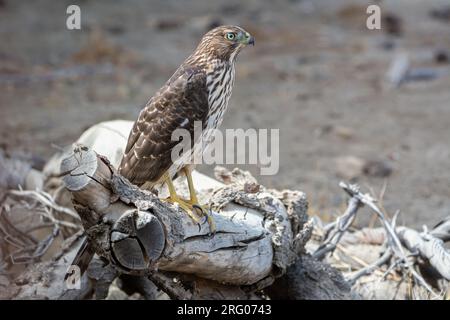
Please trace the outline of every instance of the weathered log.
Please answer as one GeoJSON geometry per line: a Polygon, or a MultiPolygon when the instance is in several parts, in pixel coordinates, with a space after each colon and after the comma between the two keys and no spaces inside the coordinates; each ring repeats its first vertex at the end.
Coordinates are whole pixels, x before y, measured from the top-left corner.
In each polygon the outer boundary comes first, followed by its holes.
{"type": "MultiPolygon", "coordinates": [[[[80,146],[76,146],[73,153],[62,161],[61,168],[64,173],[70,172],[70,175],[66,175],[63,179],[68,190],[72,192],[73,200],[78,203],[88,204],[88,206],[95,214],[102,214],[109,207],[112,194],[109,185],[112,173],[111,169],[106,161],[97,161],[97,156],[95,152],[88,152],[89,150],[80,146]]],[[[99,220],[97,216],[95,220],[99,220]]]]}
{"type": "Polygon", "coordinates": [[[209,228],[206,224],[199,226],[193,223],[186,213],[177,206],[162,201],[152,193],[141,190],[116,173],[106,159],[97,155],[91,150],[78,146],[62,163],[61,171],[65,173],[64,180],[72,194],[90,242],[97,254],[109,260],[123,272],[134,274],[147,274],[156,270],[172,271],[193,274],[203,278],[234,285],[252,285],[270,275],[272,271],[286,268],[288,264],[295,260],[296,253],[288,250],[292,245],[293,238],[286,209],[281,201],[272,196],[268,201],[268,195],[259,194],[264,204],[258,204],[258,198],[253,199],[255,209],[244,208],[234,204],[225,204],[220,213],[210,212],[217,225],[217,232],[211,237],[209,228]],[[274,263],[273,234],[279,232],[277,242],[281,242],[285,248],[276,252],[285,252],[277,260],[277,268],[273,268],[274,263]],[[264,205],[270,208],[270,218],[264,205]]]}
{"type": "MultiPolygon", "coordinates": [[[[41,285],[33,280],[22,297],[29,297],[26,292],[42,292],[41,298],[124,298],[136,291],[146,298],[167,299],[167,294],[174,299],[259,299],[258,290],[263,289],[272,298],[283,296],[291,299],[306,298],[313,299],[330,297],[341,298],[354,297],[349,294],[345,283],[335,282],[339,274],[330,271],[322,263],[311,261],[306,254],[305,245],[310,238],[313,227],[312,220],[308,221],[306,196],[302,192],[287,190],[280,191],[265,189],[249,173],[236,169],[232,171],[216,167],[216,180],[194,171],[193,176],[201,202],[211,204],[217,213],[212,213],[218,223],[219,232],[212,237],[206,224],[199,230],[179,207],[161,201],[153,194],[140,190],[114,172],[120,160],[132,122],[126,121],[112,121],[98,124],[90,128],[77,140],[78,144],[87,145],[89,149],[78,145],[74,153],[71,147],[66,149],[72,154],[55,155],[44,168],[45,186],[58,190],[57,199],[64,199],[66,207],[71,205],[66,200],[72,197],[76,210],[81,218],[87,238],[80,246],[80,253],[74,261],[88,269],[82,280],[82,288],[90,290],[79,294],[73,290],[64,290],[63,272],[68,269],[73,253],[64,257],[65,263],[52,277],[59,283],[55,292],[41,291],[41,285]],[[61,187],[60,176],[64,176],[69,188],[61,187]],[[122,281],[112,283],[118,275],[122,281]],[[290,290],[274,292],[274,288],[290,290]],[[165,293],[155,291],[155,285],[165,293]],[[95,252],[100,255],[100,259],[94,257],[95,252]],[[65,159],[61,173],[61,162],[65,159]],[[97,156],[92,150],[104,156],[97,156]]],[[[45,265],[36,271],[36,279],[53,270],[53,264],[45,265]]],[[[186,186],[175,180],[175,185],[182,196],[188,196],[186,186]]]]}
{"type": "Polygon", "coordinates": [[[351,287],[339,271],[327,264],[308,255],[302,255],[296,263],[288,268],[287,272],[265,291],[270,295],[271,299],[283,300],[287,299],[294,300],[339,300],[360,299],[359,296],[351,291],[351,287]]]}
{"type": "MultiPolygon", "coordinates": [[[[449,231],[450,219],[447,218],[427,233],[421,233],[411,228],[400,226],[396,228],[396,232],[403,245],[411,252],[418,253],[423,259],[427,260],[433,268],[435,268],[439,275],[450,281],[450,253],[445,247],[443,242],[449,238],[449,231]]],[[[386,239],[386,233],[384,228],[375,228],[371,229],[365,228],[356,232],[346,234],[343,238],[343,243],[347,244],[377,244],[382,245],[386,239]]]]}
{"type": "Polygon", "coordinates": [[[27,271],[22,273],[7,289],[11,295],[6,299],[34,299],[73,300],[84,299],[88,297],[93,289],[93,285],[86,274],[80,277],[77,276],[73,278],[73,287],[69,286],[70,279],[65,281],[64,277],[71,260],[75,255],[81,243],[80,234],[76,234],[65,241],[59,254],[47,261],[33,264],[27,271]]]}

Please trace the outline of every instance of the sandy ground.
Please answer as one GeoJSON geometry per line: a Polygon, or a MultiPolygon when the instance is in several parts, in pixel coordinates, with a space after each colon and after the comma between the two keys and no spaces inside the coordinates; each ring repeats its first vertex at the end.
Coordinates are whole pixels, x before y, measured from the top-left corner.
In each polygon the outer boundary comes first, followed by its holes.
{"type": "MultiPolygon", "coordinates": [[[[84,130],[97,122],[114,119],[134,120],[148,99],[160,87],[195,46],[203,33],[215,24],[239,24],[255,35],[256,46],[244,51],[239,58],[234,92],[222,128],[280,128],[280,169],[278,175],[258,177],[259,181],[269,187],[301,189],[308,194],[312,213],[329,218],[342,210],[346,197],[337,185],[340,180],[351,178],[376,195],[387,185],[383,203],[389,214],[401,209],[400,221],[416,226],[426,223],[431,226],[450,213],[450,79],[448,62],[437,63],[434,57],[437,50],[450,51],[450,20],[432,18],[430,10],[444,6],[448,1],[397,0],[381,2],[382,15],[394,14],[400,21],[400,35],[388,35],[388,22],[384,21],[384,30],[369,31],[365,26],[367,1],[354,0],[350,1],[195,1],[78,1],[82,11],[82,31],[70,31],[65,28],[66,7],[74,1],[19,1],[3,0],[0,5],[0,146],[9,151],[21,149],[47,159],[55,150],[55,146],[69,145],[84,130]],[[434,80],[410,82],[396,88],[388,88],[386,73],[392,60],[402,52],[410,55],[412,66],[443,71],[443,75],[434,80]],[[380,164],[388,169],[371,175],[380,164]],[[375,166],[366,163],[369,159],[377,162],[375,166]]],[[[199,170],[211,174],[213,167],[203,166],[199,170]]],[[[257,177],[259,170],[254,165],[248,167],[257,177]]]]}

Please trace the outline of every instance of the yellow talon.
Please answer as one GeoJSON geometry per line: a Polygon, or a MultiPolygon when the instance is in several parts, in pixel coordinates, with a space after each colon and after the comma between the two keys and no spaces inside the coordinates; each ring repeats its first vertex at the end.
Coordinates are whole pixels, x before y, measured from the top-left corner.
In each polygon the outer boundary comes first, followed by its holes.
{"type": "Polygon", "coordinates": [[[187,179],[190,196],[189,200],[181,199],[177,194],[171,178],[166,173],[164,180],[168,187],[169,192],[169,196],[166,200],[172,203],[177,203],[191,218],[193,220],[200,226],[201,221],[200,217],[204,216],[205,220],[203,222],[208,222],[210,229],[210,233],[214,234],[216,230],[215,222],[214,221],[209,213],[210,209],[205,206],[200,205],[195,191],[192,179],[191,172],[188,168],[183,169],[187,179]]]}
{"type": "Polygon", "coordinates": [[[176,191],[171,178],[167,175],[165,179],[165,183],[167,184],[169,192],[169,197],[165,200],[171,203],[177,203],[191,218],[193,220],[199,225],[201,221],[199,217],[195,215],[193,211],[189,205],[177,195],[176,191]]]}
{"type": "Polygon", "coordinates": [[[192,178],[191,171],[188,167],[186,167],[183,169],[186,176],[187,181],[190,195],[190,199],[191,200],[187,201],[196,212],[200,211],[200,214],[206,217],[208,223],[210,228],[210,232],[213,234],[215,233],[216,229],[215,223],[210,213],[210,209],[205,206],[200,205],[197,197],[192,178]]]}

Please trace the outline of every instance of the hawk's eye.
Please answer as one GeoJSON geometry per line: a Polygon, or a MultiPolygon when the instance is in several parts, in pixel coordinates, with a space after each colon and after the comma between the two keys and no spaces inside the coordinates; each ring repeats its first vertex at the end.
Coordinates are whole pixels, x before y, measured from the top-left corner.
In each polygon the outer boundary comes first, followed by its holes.
{"type": "Polygon", "coordinates": [[[231,32],[230,32],[228,33],[227,33],[225,37],[226,39],[231,41],[235,39],[236,37],[235,33],[231,32]]]}

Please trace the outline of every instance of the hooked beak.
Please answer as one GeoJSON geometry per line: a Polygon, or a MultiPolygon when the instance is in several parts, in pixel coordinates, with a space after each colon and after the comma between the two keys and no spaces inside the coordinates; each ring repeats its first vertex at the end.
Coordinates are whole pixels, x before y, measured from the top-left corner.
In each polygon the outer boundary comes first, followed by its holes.
{"type": "Polygon", "coordinates": [[[255,40],[253,36],[252,36],[247,32],[246,31],[244,38],[244,42],[246,45],[250,45],[250,44],[254,46],[255,42],[255,40]]]}

